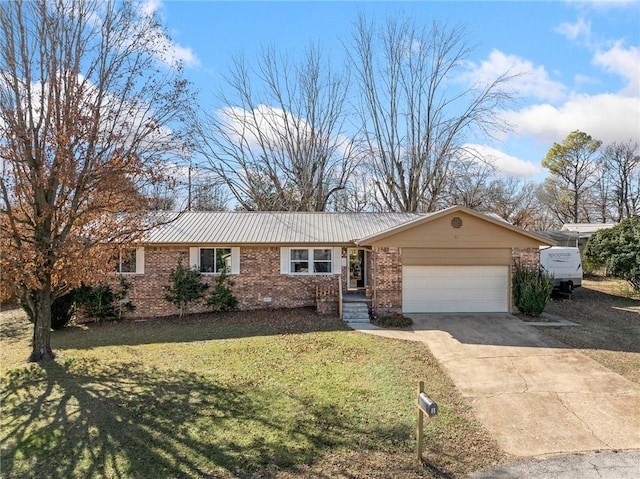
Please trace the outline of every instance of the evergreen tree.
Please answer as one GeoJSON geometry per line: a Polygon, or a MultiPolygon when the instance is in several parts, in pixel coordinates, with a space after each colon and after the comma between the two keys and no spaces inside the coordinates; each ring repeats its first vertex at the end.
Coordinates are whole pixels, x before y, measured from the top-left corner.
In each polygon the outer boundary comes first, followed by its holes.
{"type": "Polygon", "coordinates": [[[179,310],[179,316],[183,317],[186,312],[189,303],[196,302],[203,298],[205,290],[210,286],[202,281],[202,275],[198,269],[185,267],[180,259],[177,266],[170,274],[170,285],[165,287],[165,300],[177,306],[179,310]]]}

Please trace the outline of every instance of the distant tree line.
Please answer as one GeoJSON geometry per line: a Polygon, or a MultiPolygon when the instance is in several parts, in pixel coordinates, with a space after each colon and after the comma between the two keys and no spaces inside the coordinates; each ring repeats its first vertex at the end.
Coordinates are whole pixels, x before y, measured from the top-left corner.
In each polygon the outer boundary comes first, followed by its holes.
{"type": "Polygon", "coordinates": [[[191,209],[221,209],[307,211],[377,211],[430,212],[455,204],[496,213],[517,226],[541,230],[555,228],[566,222],[616,222],[639,213],[640,203],[640,152],[638,139],[606,145],[580,131],[571,132],[561,144],[554,144],[541,164],[550,172],[548,178],[541,183],[499,175],[491,159],[466,146],[473,136],[491,137],[509,128],[497,114],[514,100],[509,84],[516,76],[506,72],[488,81],[477,81],[464,87],[459,80],[471,50],[465,30],[434,23],[426,28],[409,19],[391,16],[378,25],[362,15],[355,20],[351,35],[345,42],[347,65],[338,69],[317,44],[309,46],[303,59],[297,62],[272,47],[265,47],[253,62],[241,55],[235,59],[212,110],[204,109],[195,123],[194,155],[204,160],[199,167],[210,172],[208,187],[191,185],[191,209]]]}
{"type": "Polygon", "coordinates": [[[543,203],[555,216],[559,222],[618,222],[640,214],[640,150],[638,141],[615,142],[607,145],[585,133],[580,131],[574,131],[568,135],[562,144],[554,144],[541,164],[549,170],[550,175],[545,181],[542,195],[543,203]]]}

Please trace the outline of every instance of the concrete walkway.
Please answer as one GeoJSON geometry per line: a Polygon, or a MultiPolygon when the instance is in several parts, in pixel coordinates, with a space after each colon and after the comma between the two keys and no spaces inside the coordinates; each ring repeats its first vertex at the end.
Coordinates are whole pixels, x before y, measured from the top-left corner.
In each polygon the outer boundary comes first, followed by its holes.
{"type": "MultiPolygon", "coordinates": [[[[410,315],[414,321],[413,330],[383,330],[370,325],[356,326],[362,332],[401,339],[424,342],[451,378],[460,392],[472,405],[476,415],[504,451],[515,456],[543,458],[556,455],[605,450],[640,450],[640,387],[575,350],[569,349],[512,315],[431,315],[410,315]]],[[[428,377],[424,384],[428,391],[428,377]]]]}

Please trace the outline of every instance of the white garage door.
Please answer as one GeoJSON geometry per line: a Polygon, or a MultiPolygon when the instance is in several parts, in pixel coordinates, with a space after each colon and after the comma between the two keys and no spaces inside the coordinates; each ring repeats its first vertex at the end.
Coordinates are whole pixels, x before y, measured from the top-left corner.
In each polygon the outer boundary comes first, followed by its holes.
{"type": "Polygon", "coordinates": [[[509,272],[507,266],[403,266],[403,313],[435,312],[508,312],[509,304],[508,298],[509,290],[509,272]]]}

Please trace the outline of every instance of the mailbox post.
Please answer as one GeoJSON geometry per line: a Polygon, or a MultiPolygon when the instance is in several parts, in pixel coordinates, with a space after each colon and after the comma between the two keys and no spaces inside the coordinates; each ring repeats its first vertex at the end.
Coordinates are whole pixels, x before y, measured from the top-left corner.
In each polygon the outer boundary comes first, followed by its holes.
{"type": "Polygon", "coordinates": [[[431,417],[438,415],[438,407],[435,401],[424,393],[424,382],[420,380],[418,388],[417,402],[418,414],[417,437],[417,454],[418,460],[422,462],[424,434],[423,430],[424,426],[424,413],[431,417]]]}

